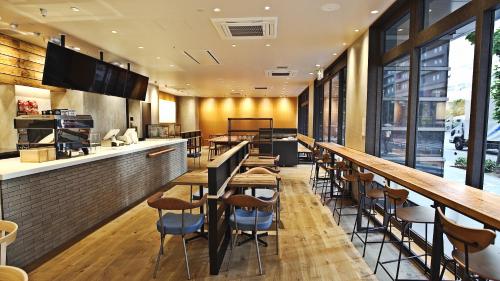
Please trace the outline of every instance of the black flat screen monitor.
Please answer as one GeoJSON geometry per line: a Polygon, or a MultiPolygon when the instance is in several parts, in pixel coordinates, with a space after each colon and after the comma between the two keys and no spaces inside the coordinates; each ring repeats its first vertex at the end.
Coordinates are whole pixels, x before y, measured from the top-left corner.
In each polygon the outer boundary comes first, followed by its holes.
{"type": "Polygon", "coordinates": [[[124,97],[131,99],[143,100],[144,102],[146,95],[149,78],[138,74],[133,72],[129,72],[127,76],[127,84],[126,84],[124,97]]]}

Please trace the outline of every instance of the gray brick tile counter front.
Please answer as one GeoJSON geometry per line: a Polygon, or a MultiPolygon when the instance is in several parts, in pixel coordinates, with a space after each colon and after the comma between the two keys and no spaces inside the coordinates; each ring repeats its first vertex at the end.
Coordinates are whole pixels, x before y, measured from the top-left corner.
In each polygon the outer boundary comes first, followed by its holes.
{"type": "Polygon", "coordinates": [[[3,219],[15,222],[19,225],[19,229],[16,241],[8,247],[8,264],[21,267],[29,265],[59,247],[98,225],[111,217],[137,203],[156,191],[173,179],[179,176],[187,171],[186,148],[186,142],[165,146],[176,148],[172,152],[153,158],[148,158],[147,154],[152,151],[156,151],[160,148],[137,152],[60,169],[12,179],[0,181],[1,197],[3,219]]]}

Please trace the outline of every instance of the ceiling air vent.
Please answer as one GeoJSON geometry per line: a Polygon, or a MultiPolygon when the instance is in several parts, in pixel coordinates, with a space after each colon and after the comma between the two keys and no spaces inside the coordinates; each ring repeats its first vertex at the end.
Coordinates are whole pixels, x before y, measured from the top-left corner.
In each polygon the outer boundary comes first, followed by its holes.
{"type": "Polygon", "coordinates": [[[272,39],[277,37],[277,17],[264,17],[262,18],[216,18],[211,20],[213,24],[220,36],[224,39],[272,39]]]}
{"type": "Polygon", "coordinates": [[[274,70],[268,70],[264,73],[266,73],[266,77],[294,77],[296,76],[298,71],[296,70],[272,69],[274,70]]]}

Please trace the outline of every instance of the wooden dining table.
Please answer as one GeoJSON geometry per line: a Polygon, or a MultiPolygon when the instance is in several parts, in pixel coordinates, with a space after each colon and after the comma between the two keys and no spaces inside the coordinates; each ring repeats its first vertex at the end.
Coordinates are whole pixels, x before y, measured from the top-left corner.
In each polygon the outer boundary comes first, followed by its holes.
{"type": "MultiPolygon", "coordinates": [[[[321,148],[352,163],[385,178],[388,183],[391,181],[420,194],[434,201],[434,207],[448,207],[464,215],[483,223],[485,227],[500,230],[500,209],[497,204],[500,202],[500,195],[488,192],[463,184],[458,183],[421,171],[402,165],[334,143],[320,142],[316,144],[321,148]]],[[[443,233],[438,220],[437,209],[436,210],[432,252],[431,273],[431,280],[438,280],[441,261],[443,250],[443,233]]]]}
{"type": "Polygon", "coordinates": [[[268,167],[273,168],[277,166],[275,157],[264,156],[260,156],[252,155],[247,158],[247,159],[243,161],[242,166],[242,167],[246,168],[263,167],[268,167]]]}

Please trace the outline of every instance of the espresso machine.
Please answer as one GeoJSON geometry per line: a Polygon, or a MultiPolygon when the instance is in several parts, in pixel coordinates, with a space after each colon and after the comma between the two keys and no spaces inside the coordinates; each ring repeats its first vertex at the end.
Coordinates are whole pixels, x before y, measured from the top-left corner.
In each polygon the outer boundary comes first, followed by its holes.
{"type": "Polygon", "coordinates": [[[57,159],[61,159],[68,158],[83,154],[87,155],[89,153],[90,141],[89,139],[90,131],[93,127],[93,118],[89,115],[24,115],[14,118],[14,126],[18,131],[18,139],[17,150],[45,147],[55,147],[57,159]]]}

